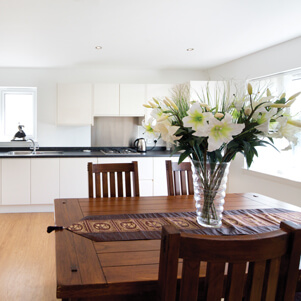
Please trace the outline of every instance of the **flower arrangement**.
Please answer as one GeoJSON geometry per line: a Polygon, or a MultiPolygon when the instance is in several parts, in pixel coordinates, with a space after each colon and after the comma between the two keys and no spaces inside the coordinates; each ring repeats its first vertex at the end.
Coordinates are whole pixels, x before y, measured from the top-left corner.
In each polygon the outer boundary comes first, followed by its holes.
{"type": "Polygon", "coordinates": [[[273,138],[285,137],[290,144],[297,144],[296,134],[301,128],[301,122],[293,119],[289,109],[300,93],[295,94],[288,98],[284,93],[279,96],[273,96],[268,88],[254,90],[250,82],[241,89],[236,89],[234,93],[230,95],[231,85],[226,83],[223,88],[223,92],[219,93],[220,87],[216,86],[214,97],[210,93],[209,84],[203,91],[198,100],[190,101],[189,87],[185,85],[177,86],[174,90],[171,98],[157,99],[148,102],[145,106],[151,109],[150,118],[142,123],[147,134],[152,135],[156,138],[161,138],[168,143],[174,144],[173,154],[180,151],[179,164],[186,158],[190,157],[197,173],[201,176],[201,182],[208,195],[204,197],[206,203],[203,207],[202,216],[208,219],[216,214],[213,202],[220,184],[220,179],[226,170],[221,165],[231,161],[237,153],[242,153],[246,160],[248,167],[252,164],[253,158],[258,155],[256,148],[260,146],[273,145],[273,138]]]}
{"type": "Polygon", "coordinates": [[[213,161],[228,162],[232,160],[238,152],[244,154],[248,167],[252,163],[254,155],[258,155],[256,147],[260,146],[273,145],[273,138],[286,138],[290,143],[297,144],[297,138],[296,133],[301,130],[301,122],[290,115],[289,108],[300,94],[300,91],[287,99],[285,93],[278,96],[272,96],[268,88],[254,92],[250,82],[247,86],[246,93],[239,91],[230,95],[230,87],[226,84],[222,95],[218,97],[216,92],[215,97],[210,96],[208,85],[198,100],[189,101],[189,88],[186,84],[175,87],[172,99],[166,98],[161,100],[154,99],[143,106],[151,109],[150,118],[142,123],[146,133],[156,138],[161,138],[165,141],[175,145],[173,152],[184,151],[179,158],[179,164],[187,157],[199,160],[205,158],[213,161]]]}

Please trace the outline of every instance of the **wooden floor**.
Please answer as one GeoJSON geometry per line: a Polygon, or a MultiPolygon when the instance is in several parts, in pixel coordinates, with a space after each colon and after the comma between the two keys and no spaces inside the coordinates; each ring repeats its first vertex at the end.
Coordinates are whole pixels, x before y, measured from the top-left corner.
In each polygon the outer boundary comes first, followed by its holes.
{"type": "Polygon", "coordinates": [[[56,300],[56,286],[55,263],[55,256],[54,233],[48,234],[46,233],[47,226],[54,224],[53,213],[19,213],[17,214],[0,214],[0,284],[1,282],[0,297],[1,301],[11,300],[16,301],[29,301],[38,300],[49,301],[56,300]]]}

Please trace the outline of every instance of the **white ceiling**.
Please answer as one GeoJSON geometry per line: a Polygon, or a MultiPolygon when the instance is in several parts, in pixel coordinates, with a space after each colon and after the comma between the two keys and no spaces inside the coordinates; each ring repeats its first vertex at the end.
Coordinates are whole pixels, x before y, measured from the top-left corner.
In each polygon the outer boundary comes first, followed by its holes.
{"type": "Polygon", "coordinates": [[[186,69],[207,69],[295,38],[301,36],[301,0],[105,0],[0,0],[0,67],[88,67],[117,68],[186,69]],[[96,45],[103,46],[102,50],[95,50],[96,45]],[[191,47],[196,50],[189,52],[185,50],[191,47]]]}

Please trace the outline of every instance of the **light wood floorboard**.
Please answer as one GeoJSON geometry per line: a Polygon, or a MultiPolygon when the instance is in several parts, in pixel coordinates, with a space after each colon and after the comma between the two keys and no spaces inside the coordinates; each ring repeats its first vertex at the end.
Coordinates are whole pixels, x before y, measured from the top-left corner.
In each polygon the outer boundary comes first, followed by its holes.
{"type": "Polygon", "coordinates": [[[55,250],[54,233],[48,234],[46,233],[47,226],[54,224],[54,217],[53,213],[18,213],[14,214],[0,214],[0,227],[1,231],[0,238],[0,281],[1,285],[0,292],[0,300],[3,301],[29,301],[38,300],[49,301],[56,300],[56,286],[55,263],[55,250]]]}

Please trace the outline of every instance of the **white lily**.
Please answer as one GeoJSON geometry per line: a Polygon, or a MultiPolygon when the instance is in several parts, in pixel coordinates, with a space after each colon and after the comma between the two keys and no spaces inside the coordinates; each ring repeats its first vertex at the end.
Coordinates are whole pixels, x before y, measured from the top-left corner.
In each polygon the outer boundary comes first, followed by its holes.
{"type": "Polygon", "coordinates": [[[145,130],[145,134],[147,138],[154,139],[158,139],[160,135],[160,133],[154,131],[154,129],[153,125],[154,119],[150,118],[147,121],[143,120],[142,122],[142,126],[145,130]]]}
{"type": "Polygon", "coordinates": [[[180,127],[178,126],[172,126],[168,120],[166,120],[162,122],[156,124],[154,128],[155,131],[160,133],[163,140],[166,142],[174,144],[176,140],[177,140],[181,139],[181,135],[180,137],[175,136],[175,134],[180,127]]]}
{"type": "Polygon", "coordinates": [[[245,126],[244,124],[234,124],[232,121],[232,116],[228,113],[226,113],[224,118],[221,121],[217,119],[212,116],[209,121],[209,130],[206,136],[210,137],[208,139],[208,151],[210,152],[220,148],[223,143],[227,143],[231,141],[233,138],[233,136],[240,134],[243,130],[245,126]]]}
{"type": "Polygon", "coordinates": [[[208,121],[210,117],[212,114],[208,112],[203,112],[202,108],[199,103],[194,103],[190,108],[187,113],[189,115],[183,118],[183,123],[185,127],[191,127],[196,133],[193,135],[200,136],[207,136],[205,135],[208,131],[208,121]]]}
{"type": "Polygon", "coordinates": [[[150,114],[151,116],[159,122],[168,118],[169,116],[168,114],[162,113],[164,112],[160,109],[159,108],[155,108],[155,110],[154,108],[150,114]]]}
{"type": "Polygon", "coordinates": [[[260,114],[259,119],[258,117],[256,121],[260,124],[254,128],[260,131],[266,135],[268,135],[269,131],[270,119],[274,116],[275,116],[277,112],[278,111],[274,108],[269,111],[266,111],[266,110],[260,114]]]}

